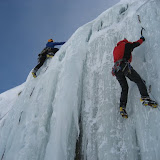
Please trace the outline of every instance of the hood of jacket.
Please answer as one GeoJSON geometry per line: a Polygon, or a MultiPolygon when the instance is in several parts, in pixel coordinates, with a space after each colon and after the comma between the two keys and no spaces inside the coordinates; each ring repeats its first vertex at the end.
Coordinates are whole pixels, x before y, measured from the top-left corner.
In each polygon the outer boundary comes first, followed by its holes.
{"type": "Polygon", "coordinates": [[[128,43],[129,42],[125,37],[125,39],[118,42],[117,45],[117,46],[121,44],[122,43],[128,43]]]}

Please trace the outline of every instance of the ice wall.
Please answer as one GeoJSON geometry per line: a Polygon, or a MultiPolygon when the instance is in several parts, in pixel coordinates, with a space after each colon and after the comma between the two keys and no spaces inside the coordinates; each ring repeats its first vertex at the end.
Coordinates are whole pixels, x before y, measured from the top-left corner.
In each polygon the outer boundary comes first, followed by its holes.
{"type": "Polygon", "coordinates": [[[160,1],[126,1],[115,6],[105,12],[97,18],[92,27],[92,35],[89,42],[85,68],[84,83],[83,107],[82,116],[83,121],[82,124],[83,128],[82,153],[84,159],[91,160],[103,159],[112,160],[156,160],[160,159],[159,148],[160,150],[159,133],[160,133],[159,126],[160,114],[158,109],[155,110],[151,108],[142,106],[139,100],[140,96],[137,86],[133,83],[128,81],[130,89],[128,99],[127,110],[129,117],[126,121],[119,116],[119,100],[121,89],[116,79],[110,74],[113,63],[112,51],[117,42],[125,37],[126,38],[131,41],[135,41],[139,39],[140,35],[141,27],[146,28],[143,32],[146,41],[138,48],[133,51],[133,66],[147,83],[147,86],[152,85],[151,97],[155,99],[159,102],[160,101],[159,94],[160,96],[159,87],[159,76],[160,72],[158,68],[159,60],[159,42],[160,32],[158,28],[160,24],[160,9],[159,11],[160,1]],[[140,15],[141,23],[137,20],[140,15]]]}
{"type": "Polygon", "coordinates": [[[160,74],[159,67],[159,52],[160,48],[159,44],[160,30],[159,32],[160,20],[160,2],[157,0],[131,0],[124,0],[113,7],[104,12],[93,21],[79,28],[68,41],[57,53],[54,58],[48,60],[38,72],[38,76],[35,80],[29,73],[27,80],[22,88],[17,89],[10,95],[12,99],[4,99],[10,94],[0,95],[0,108],[4,111],[0,111],[2,119],[0,121],[0,160],[73,160],[75,156],[83,160],[160,160],[160,155],[159,151],[160,147],[160,126],[158,122],[160,121],[160,110],[142,106],[139,100],[140,96],[137,87],[134,83],[128,81],[130,89],[128,98],[127,111],[129,115],[129,119],[122,119],[119,113],[119,100],[121,89],[116,79],[111,74],[111,69],[113,65],[113,59],[112,54],[114,47],[120,39],[126,38],[131,41],[135,41],[140,38],[141,27],[146,28],[143,33],[146,40],[141,46],[134,50],[133,55],[133,61],[132,65],[142,77],[146,80],[147,86],[152,85],[151,96],[160,103],[159,93],[160,91],[160,85],[159,78],[160,74]],[[12,112],[7,112],[8,110],[4,107],[7,101],[10,102],[9,108],[12,112]],[[75,155],[76,146],[80,150],[79,156],[75,155]],[[140,15],[141,23],[137,20],[140,15]],[[77,139],[80,141],[76,145],[77,139]]]}

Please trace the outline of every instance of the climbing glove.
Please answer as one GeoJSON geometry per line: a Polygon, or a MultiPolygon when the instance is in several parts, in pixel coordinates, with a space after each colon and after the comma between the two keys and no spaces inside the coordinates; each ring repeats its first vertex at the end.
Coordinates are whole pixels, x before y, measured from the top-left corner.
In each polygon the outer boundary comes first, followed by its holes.
{"type": "Polygon", "coordinates": [[[144,41],[145,41],[145,39],[142,35],[140,38],[141,39],[144,41]]]}

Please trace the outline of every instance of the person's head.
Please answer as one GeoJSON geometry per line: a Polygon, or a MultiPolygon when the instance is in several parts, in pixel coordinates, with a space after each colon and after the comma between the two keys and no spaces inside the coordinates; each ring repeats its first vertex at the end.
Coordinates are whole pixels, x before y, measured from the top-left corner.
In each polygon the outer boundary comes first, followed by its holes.
{"type": "Polygon", "coordinates": [[[53,39],[48,39],[48,42],[53,42],[53,39]]]}

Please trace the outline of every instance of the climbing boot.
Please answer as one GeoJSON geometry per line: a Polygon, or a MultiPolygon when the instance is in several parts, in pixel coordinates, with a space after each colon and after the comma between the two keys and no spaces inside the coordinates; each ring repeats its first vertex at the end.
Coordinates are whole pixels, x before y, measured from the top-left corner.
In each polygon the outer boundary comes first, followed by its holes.
{"type": "Polygon", "coordinates": [[[127,119],[128,117],[128,115],[125,109],[125,107],[120,107],[120,113],[122,116],[122,117],[127,119]]]}
{"type": "Polygon", "coordinates": [[[33,77],[36,78],[37,77],[36,73],[32,72],[33,77]]]}
{"type": "Polygon", "coordinates": [[[158,106],[157,102],[154,101],[149,98],[151,97],[141,97],[140,101],[142,102],[142,105],[147,106],[149,106],[153,108],[157,108],[158,106]]]}
{"type": "Polygon", "coordinates": [[[37,77],[36,73],[38,69],[36,68],[34,68],[32,72],[33,77],[36,78],[37,77]]]}

